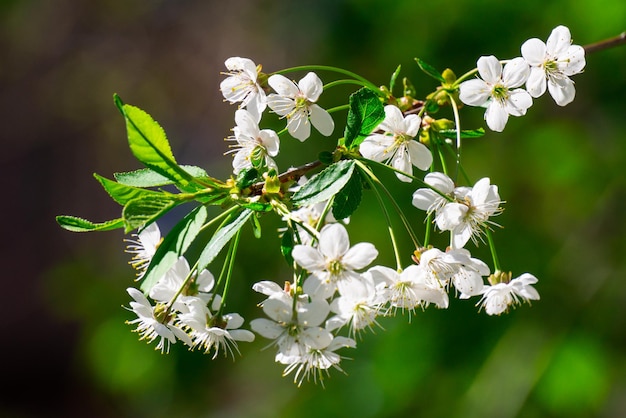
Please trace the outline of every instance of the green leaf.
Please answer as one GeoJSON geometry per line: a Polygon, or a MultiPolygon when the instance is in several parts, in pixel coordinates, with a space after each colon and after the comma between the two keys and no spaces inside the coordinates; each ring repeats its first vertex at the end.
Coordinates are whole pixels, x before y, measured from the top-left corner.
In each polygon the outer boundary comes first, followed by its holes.
{"type": "Polygon", "coordinates": [[[245,203],[243,202],[238,204],[242,207],[247,208],[256,212],[270,212],[272,209],[272,205],[268,203],[258,202],[251,202],[245,203]]]}
{"type": "Polygon", "coordinates": [[[258,216],[254,215],[250,217],[254,237],[258,239],[261,238],[262,231],[261,229],[261,225],[258,216]]]}
{"type": "Polygon", "coordinates": [[[114,200],[119,204],[123,206],[131,200],[139,198],[148,198],[153,197],[158,199],[162,197],[164,193],[134,187],[121,184],[98,175],[99,174],[94,173],[94,177],[96,178],[111,197],[114,200]]]}
{"type": "Polygon", "coordinates": [[[290,266],[293,266],[294,260],[292,256],[292,252],[294,248],[295,244],[294,239],[292,228],[288,228],[284,233],[281,240],[281,252],[290,266]]]}
{"type": "Polygon", "coordinates": [[[438,71],[432,66],[418,58],[415,58],[415,60],[422,71],[433,78],[441,82],[441,83],[445,83],[446,81],[442,75],[441,72],[438,71]]]}
{"type": "Polygon", "coordinates": [[[391,77],[390,82],[389,90],[393,95],[393,89],[394,89],[397,78],[399,76],[401,69],[401,65],[398,65],[397,69],[394,72],[391,77]]]}
{"type": "Polygon", "coordinates": [[[162,195],[157,197],[151,196],[145,196],[130,200],[126,203],[123,209],[122,214],[126,227],[124,232],[129,232],[134,229],[141,227],[157,219],[175,206],[177,202],[162,195]]]}
{"type": "Polygon", "coordinates": [[[292,201],[300,206],[305,206],[328,200],[342,189],[351,177],[356,163],[352,160],[342,160],[328,167],[324,170],[311,177],[292,197],[292,201]]]}
{"type": "MultiPolygon", "coordinates": [[[[114,176],[118,183],[135,187],[158,187],[173,184],[174,182],[170,179],[148,168],[143,168],[132,172],[114,173],[114,176]]],[[[192,176],[200,179],[209,177],[205,170],[199,167],[188,165],[179,166],[192,176]]]]}
{"type": "Polygon", "coordinates": [[[121,218],[108,221],[101,223],[96,223],[77,217],[64,215],[56,216],[57,223],[63,228],[70,231],[75,232],[107,231],[122,228],[124,227],[124,220],[121,218]]]}
{"type": "Polygon", "coordinates": [[[362,196],[362,181],[361,176],[358,170],[355,170],[349,180],[341,190],[335,195],[332,206],[332,212],[334,217],[338,220],[348,218],[357,209],[360,204],[362,196]]]}
{"type": "Polygon", "coordinates": [[[358,146],[380,123],[385,118],[384,108],[377,93],[367,88],[362,88],[350,96],[349,101],[349,108],[344,136],[344,142],[346,147],[350,149],[358,146]]]}
{"type": "Polygon", "coordinates": [[[207,244],[201,254],[198,261],[198,270],[200,271],[206,268],[217,256],[222,249],[242,227],[253,213],[254,212],[248,209],[244,209],[235,216],[234,215],[229,218],[231,221],[227,223],[217,230],[211,239],[207,244]]]}
{"type": "Polygon", "coordinates": [[[147,294],[154,285],[176,262],[184,253],[195,239],[206,221],[208,214],[205,206],[199,206],[188,214],[166,235],[154,254],[148,267],[143,277],[143,281],[140,288],[147,294]]]}
{"type": "Polygon", "coordinates": [[[413,98],[417,96],[417,92],[414,86],[408,78],[404,77],[403,80],[403,92],[404,96],[413,98]]]}
{"type": "Polygon", "coordinates": [[[164,131],[160,125],[146,112],[136,107],[122,103],[121,99],[117,96],[114,96],[114,101],[126,119],[126,124],[129,143],[130,148],[134,156],[141,162],[149,168],[164,176],[183,188],[187,187],[194,178],[177,164],[172,152],[164,131]]]}
{"type": "MultiPolygon", "coordinates": [[[[461,138],[476,138],[484,136],[485,132],[486,131],[482,128],[471,130],[461,130],[461,138]]],[[[445,138],[456,139],[457,135],[457,131],[453,129],[448,129],[444,130],[437,131],[437,135],[438,134],[445,138]]]]}
{"type": "Polygon", "coordinates": [[[258,169],[250,167],[239,172],[236,179],[236,184],[239,189],[244,189],[250,186],[256,182],[258,178],[259,174],[258,169]]]}

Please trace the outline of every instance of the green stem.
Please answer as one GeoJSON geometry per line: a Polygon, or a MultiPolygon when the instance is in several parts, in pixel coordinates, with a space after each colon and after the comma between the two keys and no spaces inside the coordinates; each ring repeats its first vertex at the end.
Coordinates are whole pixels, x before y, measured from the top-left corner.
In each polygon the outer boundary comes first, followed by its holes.
{"type": "Polygon", "coordinates": [[[191,280],[194,276],[194,273],[198,267],[198,262],[196,262],[190,270],[188,274],[180,287],[168,303],[167,305],[167,309],[166,313],[169,314],[173,305],[176,300],[187,286],[191,280]]]}
{"type": "Polygon", "coordinates": [[[345,79],[339,79],[341,80],[337,80],[330,82],[323,86],[323,90],[326,90],[333,87],[340,85],[344,85],[349,84],[357,85],[368,88],[367,87],[369,86],[363,84],[363,82],[359,80],[345,79]]]}
{"type": "Polygon", "coordinates": [[[384,97],[386,95],[379,88],[379,87],[370,82],[370,81],[359,75],[350,71],[335,67],[331,66],[317,65],[305,65],[303,66],[298,66],[285,69],[274,72],[273,74],[284,74],[298,71],[317,70],[328,71],[342,74],[347,75],[353,78],[362,82],[364,86],[374,91],[380,95],[384,97]]]}
{"type": "Polygon", "coordinates": [[[241,229],[239,230],[231,241],[228,253],[228,269],[226,273],[226,279],[223,292],[222,297],[219,308],[216,314],[218,317],[222,315],[223,309],[225,307],[225,303],[230,285],[234,263],[235,258],[238,247],[240,236],[241,229]]]}
{"type": "Polygon", "coordinates": [[[417,249],[421,247],[416,235],[411,227],[402,210],[395,200],[393,196],[389,191],[384,185],[366,165],[360,160],[355,160],[357,165],[380,187],[387,197],[391,203],[401,220],[415,247],[417,249]]]}
{"type": "Polygon", "coordinates": [[[456,157],[455,174],[453,180],[456,182],[458,175],[459,169],[461,162],[461,134],[460,119],[457,104],[452,95],[448,93],[448,96],[451,103],[455,121],[456,133],[456,157]]]}
{"type": "Polygon", "coordinates": [[[370,177],[370,172],[362,170],[366,175],[364,176],[374,193],[382,210],[387,223],[388,232],[391,240],[395,258],[396,262],[397,269],[399,272],[402,268],[402,265],[399,252],[399,248],[397,242],[394,231],[391,224],[391,220],[387,209],[382,198],[373,181],[370,177]]]}
{"type": "Polygon", "coordinates": [[[486,228],[486,234],[490,250],[491,253],[495,271],[499,271],[500,269],[500,265],[496,250],[495,245],[491,231],[489,228],[486,228]]]}
{"type": "Polygon", "coordinates": [[[350,108],[350,106],[349,104],[346,104],[338,106],[328,109],[327,110],[328,113],[332,113],[343,110],[346,110],[350,108]]]}

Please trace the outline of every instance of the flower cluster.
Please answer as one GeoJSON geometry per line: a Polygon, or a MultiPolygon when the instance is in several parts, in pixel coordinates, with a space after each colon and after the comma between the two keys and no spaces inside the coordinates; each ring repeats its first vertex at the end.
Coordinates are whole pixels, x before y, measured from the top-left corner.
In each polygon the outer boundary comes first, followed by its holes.
{"type": "Polygon", "coordinates": [[[532,98],[540,97],[547,90],[559,106],[564,106],[573,101],[575,94],[574,83],[569,77],[583,71],[585,64],[585,51],[581,46],[573,45],[569,29],[564,26],[558,26],[551,33],[546,43],[536,38],[526,41],[521,48],[522,57],[511,59],[504,65],[494,56],[481,56],[477,63],[477,69],[481,79],[467,80],[460,85],[460,98],[463,103],[472,106],[486,106],[485,120],[491,130],[502,132],[510,115],[522,117],[532,105],[532,98]],[[525,84],[526,90],[520,87],[525,84]]]}
{"type": "MultiPolygon", "coordinates": [[[[526,272],[514,279],[512,273],[501,268],[494,241],[495,217],[504,209],[499,189],[487,176],[472,182],[461,165],[462,138],[483,136],[484,129],[461,130],[459,104],[485,107],[486,125],[494,131],[503,131],[510,115],[523,116],[536,98],[548,91],[560,107],[572,102],[576,92],[570,78],[585,67],[585,49],[572,43],[569,28],[557,26],[545,42],[531,38],[520,47],[522,56],[503,62],[492,56],[479,57],[476,68],[457,78],[450,69],[440,72],[418,59],[421,70],[442,84],[421,101],[406,78],[402,94],[393,93],[400,68],[392,75],[390,85],[379,87],[351,71],[325,66],[302,66],[266,73],[249,58],[233,57],[225,61],[227,72],[219,87],[226,102],[238,105],[229,142],[233,171],[229,178],[220,182],[198,166],[178,166],[162,129],[145,111],[114,99],[126,122],[131,151],[146,168],[129,173],[118,173],[114,181],[95,175],[110,196],[124,207],[121,218],[97,224],[78,217],[60,216],[56,219],[66,229],[80,232],[121,228],[138,231],[127,244],[141,289],[127,288],[135,318],[127,321],[146,342],[158,341],[155,348],[165,354],[176,341],[216,356],[221,352],[235,356],[240,341],[252,342],[257,334],[269,340],[276,350],[275,359],[299,386],[306,379],[321,383],[332,368],[342,371],[340,348],[354,348],[365,331],[381,328],[381,318],[406,313],[409,318],[432,305],[446,310],[453,295],[460,299],[476,298],[476,307],[488,315],[499,315],[520,304],[539,299],[536,276],[526,272]],[[266,317],[251,320],[250,331],[242,328],[244,321],[238,313],[223,313],[233,275],[239,240],[248,224],[257,238],[261,238],[261,219],[272,211],[282,221],[280,250],[293,270],[293,280],[282,285],[260,276],[251,288],[266,297],[258,304],[266,317]],[[374,264],[380,252],[372,242],[350,243],[347,227],[365,192],[375,196],[388,232],[395,265],[374,264]],[[318,133],[328,137],[334,135],[338,112],[347,111],[345,126],[332,148],[315,155],[318,159],[280,173],[278,167],[281,139],[288,135],[301,142],[318,133]],[[406,212],[386,184],[388,179],[419,183],[412,194],[412,204],[427,221],[406,212]],[[177,205],[194,201],[193,209],[162,239],[156,220],[177,205]],[[360,86],[346,101],[326,110],[317,105],[324,90],[341,85],[360,86]],[[489,245],[493,266],[473,256],[467,246],[489,245]],[[263,127],[269,112],[287,123],[279,132],[263,127]],[[217,281],[208,269],[225,249],[222,268],[217,281]],[[325,84],[313,70],[328,71],[341,77],[325,84]],[[297,83],[284,75],[298,70],[306,73],[297,83]],[[403,248],[396,237],[403,232],[413,244],[403,248]],[[438,112],[448,106],[455,120],[439,117],[438,112]],[[211,219],[207,206],[219,207],[223,211],[211,219]],[[188,250],[194,243],[201,255],[192,260],[188,250]],[[441,246],[432,232],[435,228],[443,235],[441,246]],[[180,194],[162,190],[163,185],[172,185],[180,194]],[[415,175],[414,167],[427,174],[415,175]],[[424,228],[423,235],[417,234],[415,228],[424,228]],[[211,239],[201,242],[212,231],[211,239]]],[[[400,196],[408,203],[410,196],[400,196]]]]}

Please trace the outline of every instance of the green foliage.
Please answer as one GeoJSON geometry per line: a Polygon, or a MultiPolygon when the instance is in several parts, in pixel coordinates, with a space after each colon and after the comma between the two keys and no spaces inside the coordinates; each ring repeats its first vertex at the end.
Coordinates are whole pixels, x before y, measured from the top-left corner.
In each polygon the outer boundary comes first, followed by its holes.
{"type": "Polygon", "coordinates": [[[385,118],[384,108],[377,93],[369,89],[363,88],[349,96],[349,109],[344,136],[344,144],[349,149],[353,149],[359,146],[363,141],[380,123],[385,118]]]}
{"type": "MultiPolygon", "coordinates": [[[[469,130],[461,130],[460,135],[462,139],[469,138],[475,138],[482,137],[485,133],[485,131],[482,127],[477,129],[469,130]]],[[[457,139],[457,131],[454,129],[448,129],[436,131],[439,136],[446,138],[453,139],[457,139]]]]}
{"type": "Polygon", "coordinates": [[[294,203],[300,206],[305,206],[328,200],[340,191],[351,178],[355,164],[354,160],[342,160],[326,168],[326,169],[315,175],[306,183],[293,195],[292,199],[294,203]]]}
{"type": "MultiPolygon", "coordinates": [[[[148,168],[144,168],[130,172],[118,173],[114,173],[114,176],[118,183],[135,187],[157,187],[174,184],[174,182],[169,178],[162,175],[155,171],[148,168]]],[[[208,179],[209,177],[205,170],[199,167],[188,165],[181,165],[180,167],[195,178],[202,179],[208,179]]]]}
{"type": "Polygon", "coordinates": [[[125,185],[113,181],[105,178],[94,173],[94,176],[100,183],[114,201],[123,206],[133,199],[143,198],[148,199],[153,198],[158,199],[162,197],[164,193],[125,185]]]}
{"type": "Polygon", "coordinates": [[[437,80],[442,83],[445,83],[446,81],[440,72],[434,68],[434,67],[418,58],[415,58],[415,60],[422,71],[431,77],[437,80]]]}
{"type": "Polygon", "coordinates": [[[205,206],[198,206],[183,218],[165,237],[157,249],[151,260],[143,277],[143,281],[140,288],[147,293],[154,285],[175,263],[181,255],[183,255],[194,240],[207,220],[208,214],[205,206]]]}
{"type": "Polygon", "coordinates": [[[398,65],[398,66],[392,75],[390,79],[389,90],[392,94],[396,83],[397,77],[399,76],[401,69],[401,65],[398,65]]]}
{"type": "Polygon", "coordinates": [[[337,219],[344,219],[352,215],[359,206],[361,201],[363,188],[361,176],[359,171],[355,170],[350,178],[343,188],[335,195],[332,206],[332,210],[333,216],[337,219]]]}
{"type": "Polygon", "coordinates": [[[122,218],[112,220],[101,223],[94,223],[79,217],[64,215],[56,216],[57,223],[63,228],[70,231],[75,232],[107,231],[116,229],[123,228],[125,224],[122,218]]]}
{"type": "Polygon", "coordinates": [[[293,265],[294,261],[292,254],[293,249],[295,245],[294,238],[293,230],[290,228],[283,233],[281,240],[281,245],[280,247],[282,255],[284,256],[287,262],[290,266],[293,265]]]}
{"type": "Polygon", "coordinates": [[[247,221],[249,217],[253,214],[253,211],[249,209],[243,209],[237,212],[237,215],[232,214],[228,219],[215,233],[200,255],[198,262],[198,271],[205,269],[212,262],[222,249],[243,226],[247,221]]]}
{"type": "Polygon", "coordinates": [[[122,215],[125,225],[125,232],[128,233],[134,229],[139,228],[154,221],[177,205],[177,201],[162,194],[155,196],[141,196],[128,201],[123,208],[122,215]]]}

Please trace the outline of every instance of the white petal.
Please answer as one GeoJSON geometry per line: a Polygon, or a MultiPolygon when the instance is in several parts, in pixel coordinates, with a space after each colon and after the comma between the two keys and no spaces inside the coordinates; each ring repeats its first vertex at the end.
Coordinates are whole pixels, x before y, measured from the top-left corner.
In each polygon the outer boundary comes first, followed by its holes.
{"type": "Polygon", "coordinates": [[[307,116],[305,109],[301,109],[291,115],[288,121],[287,126],[290,135],[302,142],[307,139],[310,135],[310,123],[307,116]]]}
{"type": "Polygon", "coordinates": [[[388,150],[389,146],[393,141],[392,137],[380,134],[374,134],[367,137],[360,145],[360,151],[363,157],[379,162],[386,160],[389,156],[388,150]]]}
{"type": "Polygon", "coordinates": [[[268,129],[264,129],[259,132],[259,137],[263,146],[266,150],[267,154],[273,157],[277,155],[279,151],[279,147],[280,141],[278,136],[275,131],[268,129]]]}
{"type": "Polygon", "coordinates": [[[197,285],[200,292],[210,292],[213,287],[215,282],[214,277],[211,272],[205,269],[198,276],[196,280],[197,285]]]}
{"type": "Polygon", "coordinates": [[[491,101],[486,109],[484,117],[489,128],[493,130],[493,131],[502,132],[507,123],[509,114],[502,105],[495,101],[491,101]]]}
{"type": "Polygon", "coordinates": [[[295,105],[294,100],[290,98],[286,98],[280,95],[276,94],[270,94],[267,98],[267,104],[274,112],[280,116],[285,116],[291,113],[295,109],[295,105]]]}
{"type": "Polygon", "coordinates": [[[499,80],[502,73],[502,66],[498,59],[494,56],[481,56],[477,62],[477,68],[480,75],[482,79],[488,83],[494,84],[499,80]]]}
{"type": "Polygon", "coordinates": [[[298,315],[298,324],[305,326],[313,326],[311,327],[319,326],[326,318],[331,309],[328,304],[325,300],[321,300],[313,300],[309,303],[304,304],[297,309],[298,315]]]}
{"type": "MultiPolygon", "coordinates": [[[[408,174],[412,174],[412,166],[408,152],[404,146],[397,151],[391,164],[395,169],[408,174]]],[[[395,173],[398,179],[404,182],[412,182],[411,178],[398,173],[395,173]]]]}
{"type": "Polygon", "coordinates": [[[292,317],[292,307],[282,299],[268,298],[263,304],[263,310],[265,314],[273,320],[280,323],[283,322],[285,323],[290,321],[292,317]]]}
{"type": "Polygon", "coordinates": [[[329,345],[327,349],[331,351],[334,351],[338,349],[343,347],[350,348],[354,348],[356,347],[356,343],[353,339],[345,337],[340,336],[336,336],[333,340],[331,344],[329,345]]]}
{"type": "Polygon", "coordinates": [[[292,256],[297,264],[307,270],[312,272],[321,271],[325,269],[325,260],[323,256],[318,249],[313,248],[309,246],[301,245],[296,245],[292,252],[292,256]]]}
{"type": "Polygon", "coordinates": [[[252,81],[256,81],[257,73],[256,67],[255,63],[251,60],[247,58],[237,57],[230,57],[225,61],[225,65],[228,70],[233,71],[241,71],[245,73],[252,81]]]}
{"type": "Polygon", "coordinates": [[[437,193],[429,189],[423,188],[419,189],[413,193],[412,204],[417,208],[426,211],[428,211],[431,207],[440,197],[437,193]]]}
{"type": "Polygon", "coordinates": [[[235,329],[239,328],[243,325],[244,321],[243,317],[237,313],[232,313],[224,315],[223,314],[223,318],[227,323],[226,328],[229,329],[235,329]]]}
{"type": "Polygon", "coordinates": [[[345,254],[342,261],[343,261],[344,266],[350,269],[357,270],[365,267],[371,263],[377,256],[378,252],[374,245],[370,243],[358,243],[348,250],[345,254]]]}
{"type": "Polygon", "coordinates": [[[508,94],[510,94],[509,98],[505,103],[505,111],[511,115],[516,116],[521,116],[525,115],[528,108],[532,106],[533,101],[531,96],[526,90],[522,89],[515,89],[508,94]]]}
{"type": "Polygon", "coordinates": [[[425,183],[433,187],[444,194],[449,194],[453,192],[455,188],[454,183],[446,174],[439,172],[433,172],[426,175],[424,179],[425,183]]]}
{"type": "Polygon", "coordinates": [[[417,134],[421,126],[421,118],[417,115],[412,114],[404,118],[405,134],[411,137],[415,137],[417,134]]]}
{"type": "Polygon", "coordinates": [[[319,249],[325,258],[332,260],[339,260],[350,249],[349,236],[344,226],[338,223],[326,225],[320,232],[319,249]]]}
{"type": "Polygon", "coordinates": [[[521,53],[524,59],[532,66],[538,66],[542,65],[546,57],[546,44],[542,41],[536,38],[533,38],[528,40],[522,44],[521,49],[521,53]]]}
{"type": "Polygon", "coordinates": [[[334,122],[331,116],[328,112],[317,105],[313,104],[309,106],[310,116],[309,114],[310,120],[313,125],[322,135],[326,136],[330,136],[334,129],[334,122]]]}
{"type": "Polygon", "coordinates": [[[307,75],[298,82],[298,86],[300,90],[303,94],[306,99],[311,102],[316,102],[319,98],[323,90],[323,84],[320,78],[313,72],[309,72],[307,75]]]}
{"type": "Polygon", "coordinates": [[[440,230],[451,230],[458,226],[461,222],[468,210],[467,206],[459,203],[452,202],[445,205],[438,214],[436,218],[436,223],[440,230]]]}
{"type": "Polygon", "coordinates": [[[473,79],[461,83],[460,88],[460,93],[459,98],[464,103],[471,106],[481,106],[486,103],[490,96],[490,87],[483,80],[477,79],[473,79]]]}
{"type": "Polygon", "coordinates": [[[230,330],[229,333],[231,336],[233,340],[240,341],[249,342],[253,342],[255,338],[255,335],[251,332],[247,330],[236,329],[234,330],[230,330]]]}
{"type": "Polygon", "coordinates": [[[275,74],[268,78],[268,84],[281,96],[293,98],[298,95],[300,91],[297,85],[290,80],[284,76],[279,74],[275,74]]]}
{"type": "Polygon", "coordinates": [[[274,282],[270,281],[261,281],[256,283],[252,287],[252,289],[257,292],[270,296],[276,293],[281,293],[283,290],[281,286],[274,282]]]}
{"type": "Polygon", "coordinates": [[[285,330],[275,322],[264,318],[259,318],[251,321],[250,325],[253,331],[266,338],[271,339],[275,339],[279,337],[285,330]]]}
{"type": "Polygon", "coordinates": [[[547,41],[547,52],[552,56],[559,56],[567,51],[572,41],[570,32],[568,28],[562,25],[555,28],[551,33],[547,41]]]}
{"type": "Polygon", "coordinates": [[[502,79],[505,86],[509,88],[515,88],[520,86],[524,84],[529,76],[530,70],[528,63],[522,58],[518,57],[508,62],[504,67],[502,75],[502,79]]]}
{"type": "Polygon", "coordinates": [[[585,65],[585,51],[583,47],[576,45],[571,45],[563,56],[559,56],[559,61],[566,61],[566,63],[564,64],[559,63],[559,67],[565,75],[569,76],[580,73],[584,69],[585,65]]]}
{"type": "Polygon", "coordinates": [[[386,105],[384,109],[385,114],[385,118],[378,128],[383,130],[387,132],[396,133],[404,133],[404,117],[400,109],[393,105],[386,105]]]}
{"type": "Polygon", "coordinates": [[[255,92],[249,94],[247,103],[245,106],[246,108],[254,118],[257,123],[260,122],[261,116],[263,112],[267,106],[267,100],[265,92],[261,88],[257,88],[255,92]]]}
{"type": "Polygon", "coordinates": [[[429,149],[423,144],[417,141],[409,141],[407,144],[408,151],[410,156],[411,163],[419,169],[424,171],[429,169],[433,161],[432,155],[429,149]]]}
{"type": "Polygon", "coordinates": [[[529,76],[526,82],[526,88],[530,95],[535,98],[539,97],[545,93],[546,89],[546,75],[544,70],[540,67],[532,67],[529,76]]]}
{"type": "Polygon", "coordinates": [[[570,78],[565,77],[565,78],[558,80],[558,84],[551,80],[548,83],[548,89],[550,94],[559,106],[564,106],[570,103],[574,100],[575,96],[575,89],[574,82],[569,79],[570,78]]]}
{"type": "Polygon", "coordinates": [[[318,327],[312,327],[304,330],[301,334],[301,338],[302,342],[309,346],[313,349],[320,350],[325,348],[329,346],[333,339],[332,334],[328,331],[322,328],[318,327]]]}
{"type": "Polygon", "coordinates": [[[243,109],[240,109],[235,112],[235,120],[239,133],[251,138],[256,138],[259,134],[259,128],[257,122],[251,113],[247,110],[243,109]]]}
{"type": "Polygon", "coordinates": [[[325,279],[326,275],[317,274],[313,274],[306,279],[303,284],[303,289],[304,293],[308,295],[312,299],[321,299],[319,300],[327,299],[333,296],[335,292],[337,287],[334,282],[332,283],[325,279]]]}
{"type": "Polygon", "coordinates": [[[462,223],[455,228],[452,232],[452,247],[456,249],[461,248],[468,242],[471,237],[473,232],[470,226],[467,224],[462,223]]]}

